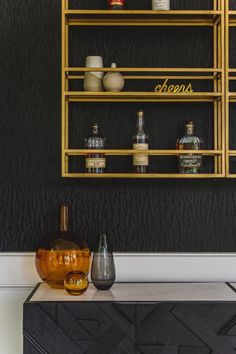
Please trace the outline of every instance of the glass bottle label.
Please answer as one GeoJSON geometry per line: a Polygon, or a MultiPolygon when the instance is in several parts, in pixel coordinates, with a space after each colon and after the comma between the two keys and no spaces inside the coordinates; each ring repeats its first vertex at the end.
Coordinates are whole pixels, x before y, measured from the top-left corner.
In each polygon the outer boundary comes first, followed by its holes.
{"type": "Polygon", "coordinates": [[[149,147],[147,143],[135,143],[137,144],[133,144],[133,149],[136,150],[148,150],[149,147]]]}
{"type": "MultiPolygon", "coordinates": [[[[149,158],[148,154],[134,154],[133,157],[133,165],[136,166],[148,166],[149,164],[149,158]]],[[[133,149],[136,150],[148,150],[149,145],[146,143],[136,143],[138,144],[133,144],[133,149]]]]}
{"type": "Polygon", "coordinates": [[[86,158],[86,168],[106,168],[106,159],[104,158],[86,158]]]}
{"type": "Polygon", "coordinates": [[[149,160],[148,155],[135,154],[133,157],[133,165],[136,166],[148,166],[149,164],[149,160]]]}
{"type": "Polygon", "coordinates": [[[152,0],[152,9],[155,10],[170,10],[170,0],[152,0]]]}
{"type": "Polygon", "coordinates": [[[180,155],[179,158],[179,162],[181,167],[184,168],[200,168],[202,163],[202,156],[200,155],[187,154],[185,155],[180,155]]]}

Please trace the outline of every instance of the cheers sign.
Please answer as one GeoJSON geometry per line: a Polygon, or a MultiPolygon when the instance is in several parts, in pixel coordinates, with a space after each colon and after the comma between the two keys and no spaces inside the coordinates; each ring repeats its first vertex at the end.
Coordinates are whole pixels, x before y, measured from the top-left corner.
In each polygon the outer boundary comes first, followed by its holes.
{"type": "Polygon", "coordinates": [[[186,85],[182,84],[181,85],[175,84],[168,84],[168,79],[165,79],[165,80],[162,85],[160,84],[158,84],[155,88],[155,92],[158,93],[164,93],[162,92],[171,93],[193,93],[192,84],[190,83],[186,85]]]}

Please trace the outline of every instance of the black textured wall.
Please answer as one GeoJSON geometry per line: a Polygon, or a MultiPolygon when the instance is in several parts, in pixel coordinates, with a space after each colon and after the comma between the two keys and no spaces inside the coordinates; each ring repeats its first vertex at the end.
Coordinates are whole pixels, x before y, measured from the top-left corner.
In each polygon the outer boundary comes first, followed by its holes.
{"type": "MultiPolygon", "coordinates": [[[[0,0],[0,91],[1,95],[0,184],[1,205],[0,212],[0,251],[30,251],[36,248],[43,237],[57,227],[57,210],[59,203],[70,203],[73,208],[73,226],[93,249],[100,232],[105,232],[111,238],[115,251],[236,251],[236,181],[226,180],[151,180],[108,180],[70,180],[60,178],[60,0],[0,0]]],[[[91,54],[103,55],[105,64],[115,61],[121,66],[159,66],[212,66],[211,30],[204,28],[187,29],[137,28],[90,29],[84,28],[80,31],[73,29],[70,34],[71,65],[84,65],[85,56],[91,54]]],[[[128,147],[135,124],[135,113],[140,108],[144,109],[152,147],[173,148],[177,136],[181,134],[185,120],[190,118],[195,120],[198,134],[204,138],[206,147],[211,149],[212,141],[213,112],[210,104],[142,104],[109,104],[83,105],[71,104],[71,147],[81,147],[90,123],[96,118],[103,127],[110,147],[128,147]]],[[[210,8],[213,2],[206,0],[175,0],[172,6],[176,8],[210,8]]],[[[106,0],[81,0],[72,2],[85,7],[106,7],[106,0]]],[[[158,169],[176,170],[176,161],[170,158],[170,161],[153,161],[153,166],[158,169]]],[[[111,161],[109,168],[128,169],[130,161],[117,160],[117,164],[111,161]]],[[[137,8],[149,8],[149,0],[129,0],[130,7],[137,3],[137,8]]],[[[208,172],[211,168],[211,161],[206,161],[205,168],[208,172]]],[[[234,52],[232,52],[232,65],[236,65],[234,52]]],[[[236,113],[232,104],[232,117],[236,113]]],[[[234,0],[231,4],[236,8],[234,0]]]]}

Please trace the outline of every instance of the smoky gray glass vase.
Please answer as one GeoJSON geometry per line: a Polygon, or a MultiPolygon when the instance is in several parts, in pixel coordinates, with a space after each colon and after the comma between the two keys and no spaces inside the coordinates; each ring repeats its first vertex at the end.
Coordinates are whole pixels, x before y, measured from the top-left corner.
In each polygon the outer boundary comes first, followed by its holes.
{"type": "Polygon", "coordinates": [[[95,252],[94,251],[91,272],[91,278],[94,285],[98,290],[109,290],[114,283],[116,276],[115,269],[115,265],[112,251],[108,245],[107,236],[103,234],[100,236],[98,248],[95,252]]]}

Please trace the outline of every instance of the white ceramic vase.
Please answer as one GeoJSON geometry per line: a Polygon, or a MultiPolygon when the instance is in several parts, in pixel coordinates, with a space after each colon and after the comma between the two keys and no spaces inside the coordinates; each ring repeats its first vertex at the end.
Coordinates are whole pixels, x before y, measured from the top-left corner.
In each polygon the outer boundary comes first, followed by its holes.
{"type": "MultiPolygon", "coordinates": [[[[106,91],[113,92],[118,92],[122,90],[124,86],[124,79],[122,75],[118,72],[109,72],[104,76],[103,81],[103,85],[106,91]]],[[[115,63],[112,63],[111,68],[115,68],[117,67],[115,63]]]]}
{"type": "MultiPolygon", "coordinates": [[[[103,72],[87,72],[85,73],[84,84],[84,89],[85,91],[96,92],[103,91],[103,87],[102,82],[104,74],[103,72]]],[[[86,59],[86,65],[84,65],[88,68],[103,68],[103,61],[101,56],[88,56],[86,59]]]]}

